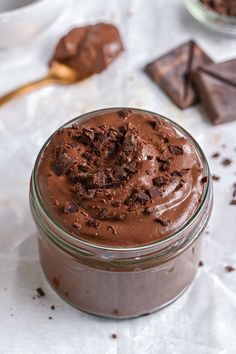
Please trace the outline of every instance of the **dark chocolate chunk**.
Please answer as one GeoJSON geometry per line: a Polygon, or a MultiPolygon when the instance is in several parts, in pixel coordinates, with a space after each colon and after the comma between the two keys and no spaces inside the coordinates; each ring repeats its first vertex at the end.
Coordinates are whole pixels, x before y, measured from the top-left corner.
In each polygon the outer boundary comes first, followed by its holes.
{"type": "Polygon", "coordinates": [[[140,190],[136,189],[134,189],[129,197],[125,200],[124,204],[126,204],[128,206],[132,206],[137,203],[144,205],[149,201],[149,196],[144,192],[140,190]]]}
{"type": "Polygon", "coordinates": [[[163,216],[159,217],[158,217],[154,219],[156,222],[163,226],[164,226],[164,227],[169,225],[171,221],[168,219],[167,219],[163,216]]]}
{"type": "Polygon", "coordinates": [[[207,65],[200,68],[193,74],[193,78],[196,89],[201,99],[207,113],[213,124],[219,124],[228,122],[232,121],[236,119],[235,110],[236,112],[236,59],[216,64],[207,65]]]}
{"type": "Polygon", "coordinates": [[[227,272],[231,272],[235,271],[235,268],[234,267],[229,265],[230,266],[225,266],[225,271],[227,272]]]}
{"type": "Polygon", "coordinates": [[[171,153],[174,155],[179,156],[177,155],[182,155],[183,153],[183,148],[180,146],[169,145],[169,147],[168,147],[171,153]]]}
{"type": "Polygon", "coordinates": [[[78,211],[78,206],[75,201],[71,200],[72,201],[69,201],[65,204],[64,209],[64,213],[68,214],[73,213],[78,211]]]}
{"type": "Polygon", "coordinates": [[[55,310],[55,305],[52,305],[51,308],[51,310],[55,310]]]}
{"type": "Polygon", "coordinates": [[[60,176],[66,174],[75,161],[71,156],[66,153],[65,153],[61,155],[57,159],[52,166],[53,169],[56,174],[60,176]]]}
{"type": "Polygon", "coordinates": [[[212,61],[194,41],[190,41],[162,56],[146,66],[146,71],[152,79],[170,98],[179,108],[183,109],[192,105],[198,100],[194,89],[191,83],[191,72],[201,65],[212,63],[212,61]]]}
{"type": "Polygon", "coordinates": [[[76,137],[78,141],[86,146],[88,146],[94,139],[94,130],[87,128],[83,128],[82,133],[83,134],[81,134],[76,137]]]}
{"type": "Polygon", "coordinates": [[[98,229],[100,228],[101,224],[98,220],[94,219],[90,219],[87,221],[87,225],[90,227],[98,229]]]}
{"type": "Polygon", "coordinates": [[[112,336],[113,339],[117,339],[117,334],[113,333],[112,336]]]}

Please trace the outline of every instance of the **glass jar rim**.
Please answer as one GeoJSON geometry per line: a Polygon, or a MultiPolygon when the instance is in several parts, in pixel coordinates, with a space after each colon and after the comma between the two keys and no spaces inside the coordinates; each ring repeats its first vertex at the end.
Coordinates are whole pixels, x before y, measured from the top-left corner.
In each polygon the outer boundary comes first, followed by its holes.
{"type": "Polygon", "coordinates": [[[32,180],[32,189],[33,195],[38,203],[41,211],[43,214],[53,225],[59,232],[63,232],[69,242],[72,241],[81,246],[86,246],[95,250],[104,251],[112,251],[127,252],[147,250],[154,248],[156,246],[160,246],[164,245],[168,242],[173,241],[189,227],[191,226],[201,212],[206,203],[207,198],[210,185],[210,169],[207,160],[203,151],[195,139],[182,127],[177,123],[162,115],[154,112],[143,109],[128,107],[113,107],[109,108],[105,108],[92,111],[83,114],[65,123],[53,132],[43,145],[38,154],[33,168],[31,182],[32,180]],[[82,120],[103,112],[120,110],[126,108],[138,113],[139,112],[147,113],[152,115],[157,116],[171,124],[176,130],[189,139],[196,150],[199,158],[203,166],[204,171],[208,181],[204,185],[204,189],[200,204],[198,206],[188,221],[180,227],[180,228],[170,235],[150,243],[136,246],[111,246],[93,243],[82,239],[65,230],[56,219],[51,216],[44,204],[43,199],[40,193],[38,185],[38,169],[45,150],[55,133],[59,130],[70,126],[79,120],[82,120]]]}

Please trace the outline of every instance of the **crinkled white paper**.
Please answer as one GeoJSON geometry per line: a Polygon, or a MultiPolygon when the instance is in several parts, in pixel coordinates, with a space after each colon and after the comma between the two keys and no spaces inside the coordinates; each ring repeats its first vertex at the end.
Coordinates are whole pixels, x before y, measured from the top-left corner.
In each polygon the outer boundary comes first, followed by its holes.
{"type": "Polygon", "coordinates": [[[47,72],[47,63],[58,38],[69,29],[76,25],[100,21],[111,21],[119,25],[125,42],[126,52],[103,73],[77,85],[65,87],[48,87],[13,101],[0,108],[0,354],[32,354],[36,353],[57,354],[77,353],[82,354],[138,354],[142,353],[181,354],[236,354],[236,272],[228,273],[223,268],[228,265],[236,266],[236,206],[229,206],[233,190],[232,185],[236,180],[236,122],[213,128],[200,105],[180,112],[142,71],[145,64],[175,46],[193,37],[217,62],[236,57],[236,41],[205,29],[188,15],[181,0],[91,0],[81,1],[75,0],[68,3],[67,10],[49,29],[26,46],[9,51],[0,51],[0,95],[19,85],[39,77],[47,72]],[[212,172],[220,176],[222,180],[214,183],[215,194],[214,207],[209,226],[209,233],[205,238],[203,259],[204,263],[190,289],[178,300],[170,306],[154,314],[137,319],[120,321],[98,318],[78,311],[63,302],[47,284],[39,264],[36,241],[36,231],[28,208],[28,186],[33,163],[42,144],[53,131],[64,122],[84,112],[104,107],[123,105],[144,108],[155,111],[172,118],[189,130],[199,142],[208,156],[212,172]],[[47,295],[40,299],[32,299],[40,285],[47,295]],[[228,167],[222,167],[221,160],[225,157],[231,158],[234,162],[228,167]],[[210,157],[212,152],[221,152],[220,158],[214,160],[210,157]],[[111,339],[112,332],[117,334],[117,339],[111,339]],[[55,305],[55,310],[51,311],[51,305],[55,305]]]}

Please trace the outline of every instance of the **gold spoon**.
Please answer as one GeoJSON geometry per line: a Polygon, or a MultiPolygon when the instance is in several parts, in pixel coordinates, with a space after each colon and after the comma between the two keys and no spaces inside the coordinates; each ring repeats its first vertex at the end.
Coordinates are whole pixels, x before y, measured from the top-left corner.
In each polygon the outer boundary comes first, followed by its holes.
{"type": "Polygon", "coordinates": [[[40,88],[49,84],[72,84],[82,80],[82,79],[76,71],[65,65],[58,62],[54,62],[51,66],[49,70],[48,75],[40,79],[27,84],[23,85],[1,97],[0,98],[0,106],[17,97],[24,94],[29,93],[36,89],[40,88]]]}

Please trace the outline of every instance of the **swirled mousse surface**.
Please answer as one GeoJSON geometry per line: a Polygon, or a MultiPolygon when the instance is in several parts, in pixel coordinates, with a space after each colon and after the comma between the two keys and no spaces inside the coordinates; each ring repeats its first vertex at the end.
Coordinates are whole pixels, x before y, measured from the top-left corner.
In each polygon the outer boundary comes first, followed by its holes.
{"type": "Polygon", "coordinates": [[[95,73],[99,73],[106,69],[109,64],[123,51],[123,44],[118,29],[112,24],[99,23],[97,24],[74,28],[59,40],[52,58],[50,64],[56,61],[65,64],[78,72],[80,77],[86,77],[95,73]]]}
{"type": "Polygon", "coordinates": [[[64,229],[82,239],[98,244],[117,246],[131,246],[147,244],[168,236],[175,232],[188,221],[200,203],[205,183],[207,179],[204,175],[202,166],[196,151],[190,140],[180,135],[171,124],[159,116],[137,110],[123,109],[112,109],[93,113],[85,121],[79,120],[70,127],[58,130],[53,136],[43,155],[38,176],[40,192],[47,211],[51,214],[64,229]]]}

